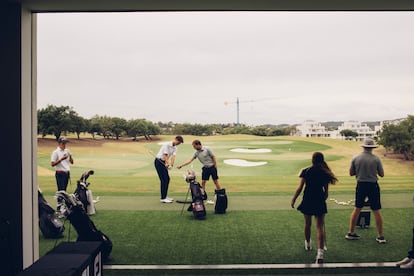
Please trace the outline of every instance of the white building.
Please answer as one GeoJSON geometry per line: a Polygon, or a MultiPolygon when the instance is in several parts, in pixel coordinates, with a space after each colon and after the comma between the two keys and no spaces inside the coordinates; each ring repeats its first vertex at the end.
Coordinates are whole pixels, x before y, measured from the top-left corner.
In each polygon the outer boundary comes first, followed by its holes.
{"type": "Polygon", "coordinates": [[[343,130],[350,130],[354,132],[358,133],[358,136],[355,138],[358,140],[362,140],[369,137],[373,137],[376,135],[376,131],[371,129],[367,124],[362,124],[361,122],[357,121],[347,121],[342,124],[342,125],[338,127],[338,133],[341,137],[340,132],[343,130]]]}
{"type": "Polygon", "coordinates": [[[383,128],[385,125],[394,124],[392,125],[397,125],[401,123],[402,121],[406,119],[407,118],[400,118],[402,119],[397,119],[391,120],[381,121],[379,126],[376,126],[375,129],[376,133],[380,132],[383,128]]]}
{"type": "Polygon", "coordinates": [[[312,120],[308,120],[299,125],[296,128],[296,135],[303,137],[320,137],[337,139],[341,139],[345,138],[339,133],[343,130],[350,130],[354,132],[358,133],[358,136],[353,139],[362,140],[368,137],[372,137],[376,136],[378,130],[378,126],[373,131],[367,124],[363,124],[358,121],[349,121],[345,122],[340,126],[339,126],[337,130],[332,130],[328,131],[325,127],[321,125],[321,123],[312,120]]]}
{"type": "Polygon", "coordinates": [[[297,132],[296,133],[297,136],[306,137],[326,137],[324,138],[330,137],[330,132],[326,130],[326,128],[325,127],[321,125],[321,123],[311,120],[306,120],[306,121],[296,127],[297,132]]]}

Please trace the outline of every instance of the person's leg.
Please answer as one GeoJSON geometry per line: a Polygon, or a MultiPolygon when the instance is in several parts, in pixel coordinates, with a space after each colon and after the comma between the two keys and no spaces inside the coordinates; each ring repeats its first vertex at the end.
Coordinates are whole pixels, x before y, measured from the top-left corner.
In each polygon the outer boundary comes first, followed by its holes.
{"type": "Polygon", "coordinates": [[[352,213],[351,212],[349,227],[349,233],[354,233],[355,229],[355,228],[359,214],[360,214],[361,208],[359,208],[355,207],[352,213]]]}
{"type": "Polygon", "coordinates": [[[323,249],[325,245],[325,241],[324,224],[324,219],[325,215],[323,213],[323,215],[315,217],[316,223],[317,232],[318,240],[318,247],[319,249],[323,249]]]}
{"type": "Polygon", "coordinates": [[[218,181],[218,179],[215,179],[214,181],[213,179],[216,189],[219,190],[221,189],[220,185],[218,181]]]}
{"type": "Polygon", "coordinates": [[[205,186],[207,181],[206,180],[202,180],[201,185],[204,192],[205,190],[205,186]]]}
{"type": "Polygon", "coordinates": [[[355,207],[350,216],[349,226],[349,230],[347,236],[346,234],[345,238],[350,239],[359,239],[360,237],[355,232],[355,227],[360,213],[362,208],[363,208],[366,196],[366,185],[363,183],[358,182],[356,187],[355,198],[355,207]]]}
{"type": "Polygon", "coordinates": [[[374,215],[376,224],[377,231],[378,233],[378,237],[383,237],[383,220],[381,215],[380,210],[373,210],[374,215]]]}
{"type": "Polygon", "coordinates": [[[201,184],[203,191],[205,191],[205,187],[206,183],[209,179],[210,177],[210,173],[208,168],[206,167],[202,167],[202,173],[201,177],[202,181],[201,184]]]}
{"type": "Polygon", "coordinates": [[[315,217],[316,223],[317,232],[318,242],[318,249],[316,259],[316,263],[323,263],[324,255],[325,238],[324,227],[324,219],[325,215],[323,213],[323,215],[315,217]]]}
{"type": "MultiPolygon", "coordinates": [[[[66,191],[69,177],[68,178],[68,174],[62,173],[55,173],[55,175],[57,186],[58,191],[66,191]]],[[[62,199],[63,198],[58,197],[57,200],[56,211],[60,214],[64,212],[64,210],[65,210],[63,205],[64,203],[62,199]]]]}
{"type": "Polygon", "coordinates": [[[66,191],[68,183],[69,178],[68,174],[62,173],[56,173],[55,175],[57,186],[58,191],[66,191]]]}
{"type": "Polygon", "coordinates": [[[304,219],[305,223],[304,228],[305,244],[305,248],[306,250],[310,250],[311,248],[311,233],[312,217],[307,215],[304,215],[304,219]]]}
{"type": "Polygon", "coordinates": [[[161,199],[165,199],[167,197],[169,182],[170,180],[167,168],[165,166],[162,162],[156,159],[154,165],[155,163],[155,167],[160,180],[160,193],[161,199]]]}
{"type": "Polygon", "coordinates": [[[374,183],[376,184],[373,184],[371,189],[369,192],[369,201],[371,205],[371,208],[374,214],[375,221],[378,235],[377,236],[377,241],[380,242],[385,242],[385,240],[383,237],[383,221],[382,216],[380,210],[382,206],[381,207],[380,193],[380,189],[378,183],[374,183]]]}
{"type": "Polygon", "coordinates": [[[217,169],[216,167],[212,167],[211,170],[211,175],[214,183],[217,190],[220,190],[221,188],[218,181],[218,174],[217,169]]]}

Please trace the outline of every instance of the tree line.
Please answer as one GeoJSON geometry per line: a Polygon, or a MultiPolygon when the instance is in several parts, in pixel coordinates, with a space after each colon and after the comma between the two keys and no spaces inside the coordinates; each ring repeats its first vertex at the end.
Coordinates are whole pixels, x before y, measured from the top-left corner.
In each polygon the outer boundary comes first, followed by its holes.
{"type": "MultiPolygon", "coordinates": [[[[97,115],[89,119],[84,118],[77,113],[72,107],[48,105],[48,107],[38,110],[38,135],[44,137],[47,135],[54,135],[57,139],[64,133],[76,133],[78,140],[82,133],[87,133],[95,139],[96,135],[109,139],[118,139],[121,137],[129,137],[134,140],[143,137],[147,140],[151,140],[151,136],[163,134],[204,136],[217,135],[242,134],[261,136],[281,136],[292,135],[295,131],[295,126],[286,125],[280,126],[265,125],[253,127],[242,124],[238,125],[232,124],[208,124],[206,125],[198,124],[163,122],[154,123],[145,119],[131,119],[127,120],[123,118],[97,115]]],[[[410,115],[398,124],[386,124],[376,138],[379,144],[384,146],[387,150],[391,150],[395,153],[403,154],[405,160],[414,160],[414,116],[410,115]]],[[[340,135],[347,136],[356,136],[357,133],[351,133],[345,132],[340,135]]]]}
{"type": "Polygon", "coordinates": [[[206,125],[198,124],[163,122],[154,123],[145,119],[126,119],[118,117],[102,116],[96,115],[88,119],[81,116],[71,107],[67,106],[60,106],[50,105],[37,111],[38,121],[38,135],[44,137],[47,135],[54,135],[57,139],[64,133],[75,133],[79,140],[82,133],[87,133],[95,139],[96,135],[109,139],[118,139],[121,137],[129,137],[136,141],[140,137],[150,140],[151,136],[163,134],[204,136],[215,135],[242,134],[247,134],[261,136],[277,136],[290,135],[295,130],[295,126],[262,126],[252,127],[242,124],[238,125],[230,124],[208,124],[206,125]]]}
{"type": "Polygon", "coordinates": [[[378,136],[378,143],[384,146],[387,150],[391,150],[395,153],[403,154],[405,160],[414,160],[414,115],[409,115],[408,117],[397,124],[387,124],[383,127],[378,136]]]}

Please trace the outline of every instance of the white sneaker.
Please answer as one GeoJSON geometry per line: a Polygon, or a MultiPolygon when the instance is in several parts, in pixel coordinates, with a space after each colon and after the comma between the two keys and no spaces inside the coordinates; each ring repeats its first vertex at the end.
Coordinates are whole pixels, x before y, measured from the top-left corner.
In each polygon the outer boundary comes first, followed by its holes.
{"type": "Polygon", "coordinates": [[[324,250],[322,249],[318,249],[318,251],[315,262],[317,264],[323,264],[324,262],[324,250]]]}
{"type": "Polygon", "coordinates": [[[165,198],[171,201],[174,201],[174,199],[169,197],[167,197],[165,198]]]}
{"type": "Polygon", "coordinates": [[[166,199],[160,199],[160,202],[163,203],[171,203],[174,201],[167,199],[169,198],[164,198],[166,199]]]}
{"type": "Polygon", "coordinates": [[[398,266],[406,264],[413,260],[412,258],[406,257],[400,261],[396,263],[396,266],[398,266]]]}
{"type": "Polygon", "coordinates": [[[402,269],[414,269],[414,259],[411,259],[411,261],[405,264],[400,265],[399,267],[402,269]]]}
{"type": "Polygon", "coordinates": [[[305,250],[307,251],[312,250],[312,244],[311,239],[308,243],[305,239],[305,250]]]}

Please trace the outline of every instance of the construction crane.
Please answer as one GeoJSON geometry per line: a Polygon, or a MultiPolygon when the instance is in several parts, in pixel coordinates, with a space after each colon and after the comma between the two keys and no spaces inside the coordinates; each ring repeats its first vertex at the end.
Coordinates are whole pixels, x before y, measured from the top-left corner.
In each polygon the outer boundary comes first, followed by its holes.
{"type": "Polygon", "coordinates": [[[240,103],[239,98],[238,96],[235,102],[230,102],[226,101],[223,103],[227,106],[229,104],[231,104],[236,103],[237,107],[237,125],[241,124],[239,122],[239,105],[240,103]]]}
{"type": "Polygon", "coordinates": [[[238,96],[236,99],[236,101],[225,101],[224,103],[226,106],[230,104],[236,104],[237,120],[237,125],[240,125],[240,117],[239,119],[240,111],[240,103],[254,102],[263,101],[274,99],[283,99],[286,97],[271,97],[256,99],[250,100],[246,100],[240,101],[238,96]]]}

